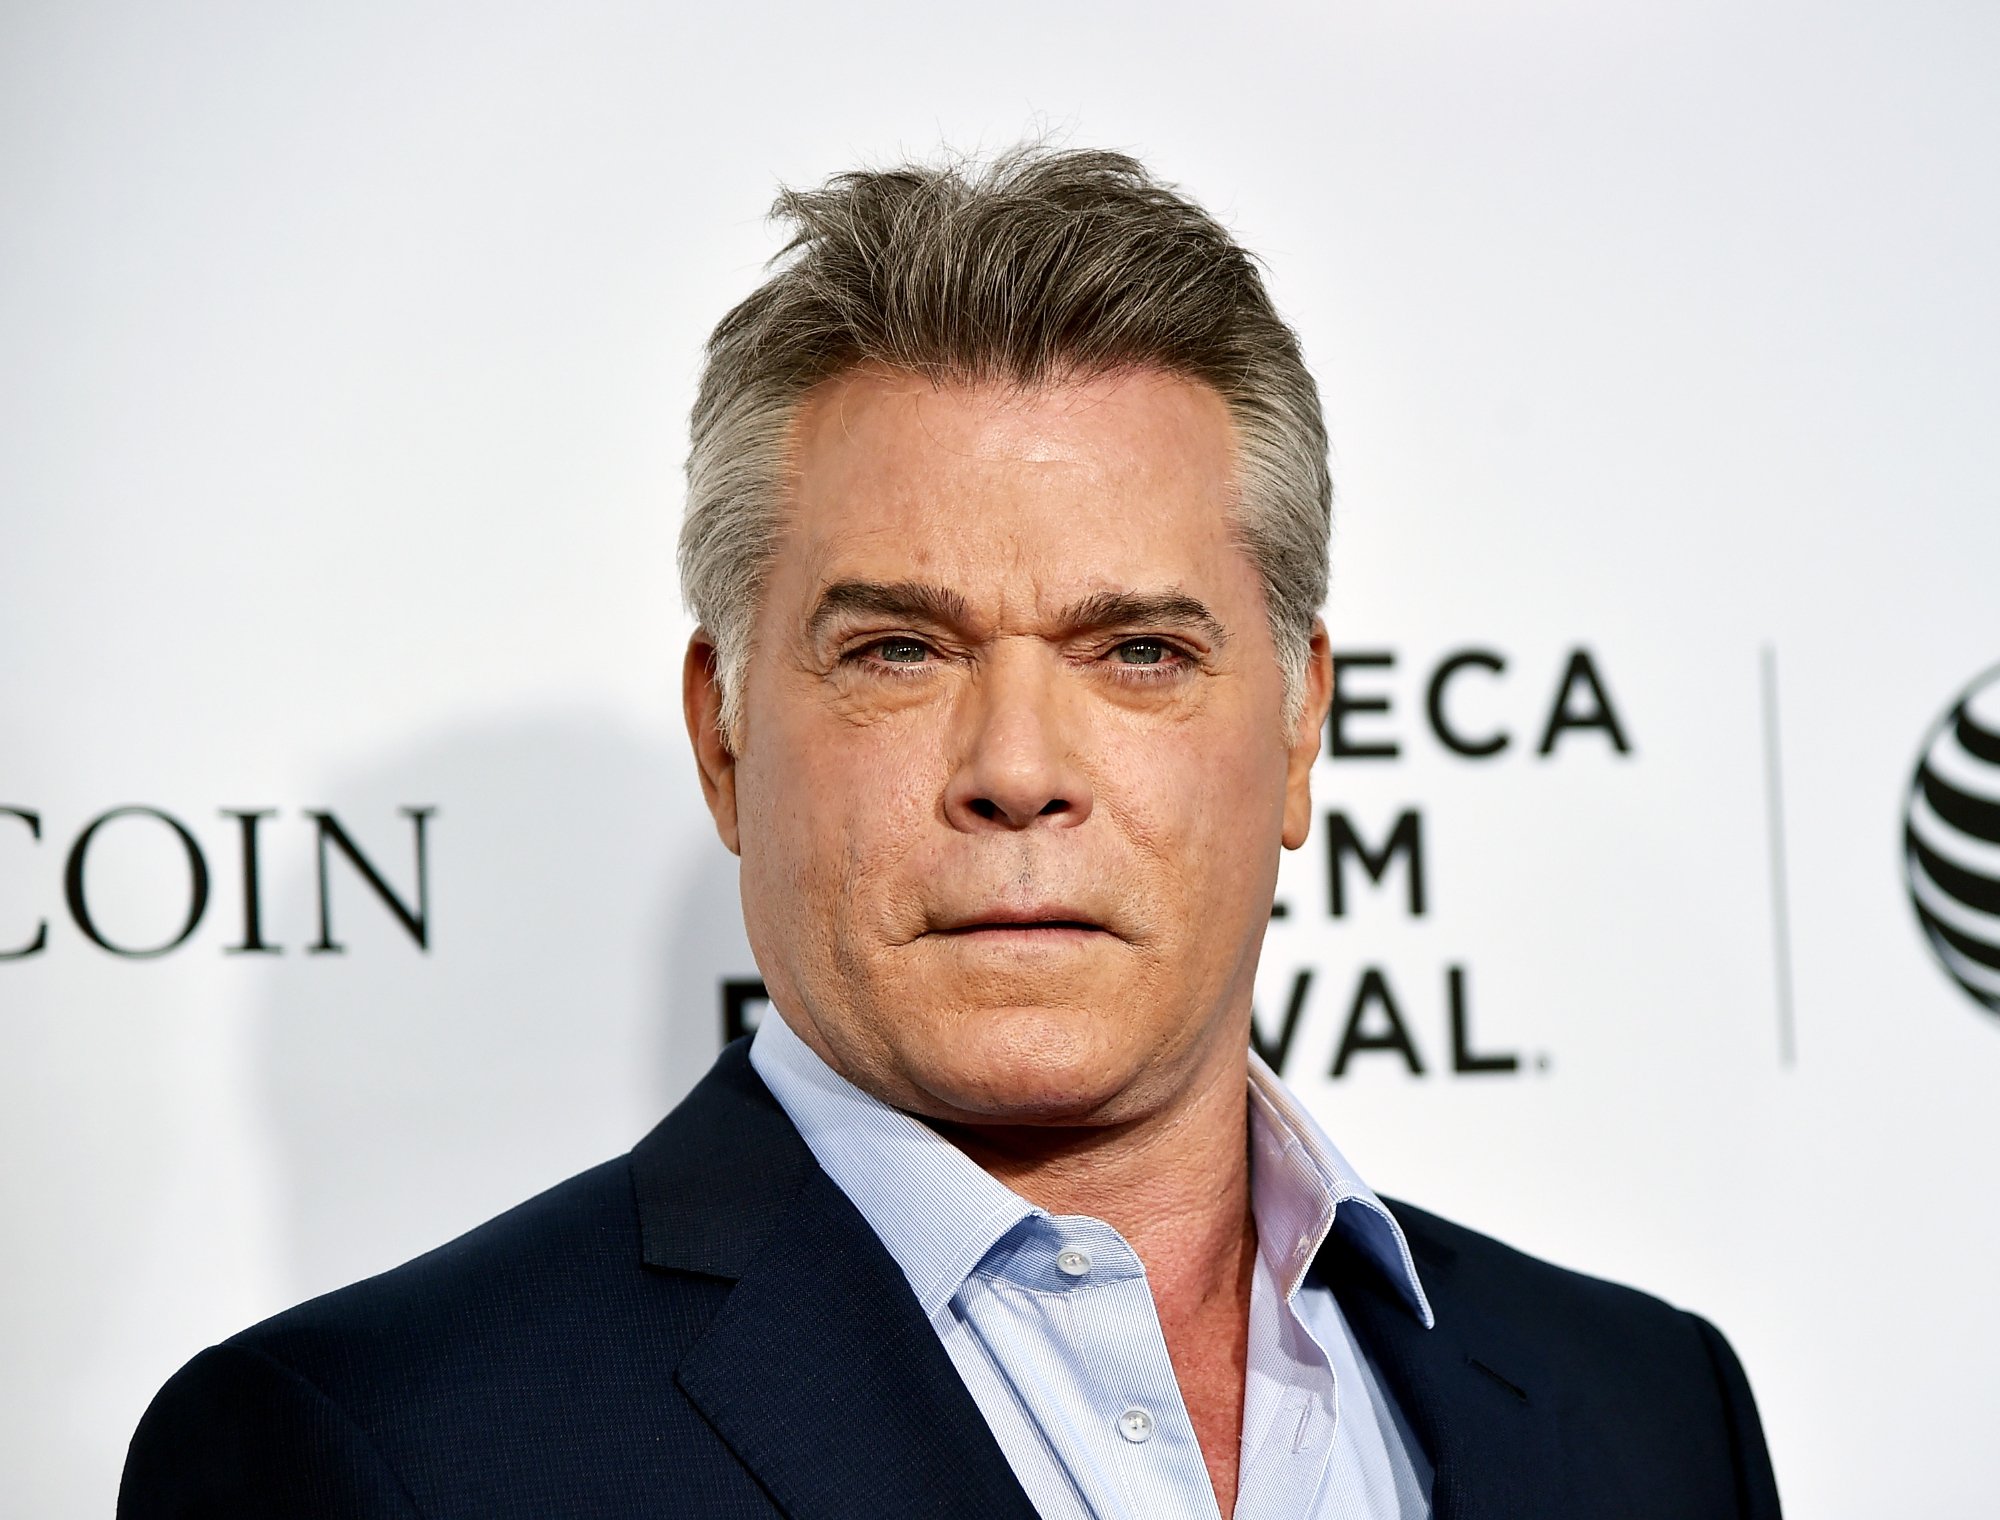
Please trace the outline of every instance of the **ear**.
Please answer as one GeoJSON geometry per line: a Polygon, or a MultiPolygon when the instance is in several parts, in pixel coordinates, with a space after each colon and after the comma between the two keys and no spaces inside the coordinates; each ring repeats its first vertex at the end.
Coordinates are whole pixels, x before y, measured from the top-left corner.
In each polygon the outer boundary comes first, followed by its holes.
{"type": "Polygon", "coordinates": [[[1322,620],[1315,619],[1310,636],[1308,657],[1303,675],[1303,704],[1289,744],[1282,842],[1287,849],[1299,849],[1307,840],[1312,818],[1310,773],[1319,751],[1334,687],[1329,638],[1322,620]]]}
{"type": "Polygon", "coordinates": [[[721,695],[717,650],[704,629],[697,629],[689,644],[683,667],[683,708],[704,796],[723,844],[733,853],[740,854],[736,797],[736,760],[720,727],[721,695]]]}

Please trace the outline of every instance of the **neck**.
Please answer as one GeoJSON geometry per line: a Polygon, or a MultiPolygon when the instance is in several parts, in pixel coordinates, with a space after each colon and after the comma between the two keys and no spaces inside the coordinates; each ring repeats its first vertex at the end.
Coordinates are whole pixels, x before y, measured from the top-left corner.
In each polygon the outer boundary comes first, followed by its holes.
{"type": "Polygon", "coordinates": [[[1144,1264],[1164,1324],[1179,1318],[1183,1307],[1235,1296],[1238,1288],[1246,1305],[1255,1238],[1250,1203],[1247,1052],[1233,1053],[1168,1109],[1124,1124],[1097,1128],[934,1126],[995,1178],[1052,1214],[1096,1216],[1120,1231],[1144,1264]]]}
{"type": "Polygon", "coordinates": [[[1163,1338],[1208,1472],[1220,1515],[1232,1515],[1236,1493],[1248,1355],[1248,1322],[1257,1240],[1250,1202],[1247,1050],[1240,1047],[1173,1109],[1124,1125],[1088,1130],[936,1126],[988,1172],[1052,1214],[1094,1215],[1119,1230],[1143,1263],[1163,1338]]]}

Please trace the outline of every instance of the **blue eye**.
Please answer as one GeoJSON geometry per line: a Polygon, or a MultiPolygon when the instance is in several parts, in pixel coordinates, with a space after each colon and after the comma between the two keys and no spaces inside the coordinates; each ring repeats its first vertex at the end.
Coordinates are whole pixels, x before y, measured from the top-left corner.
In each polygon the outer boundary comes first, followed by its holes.
{"type": "Polygon", "coordinates": [[[1118,645],[1114,652],[1119,662],[1128,665],[1152,666],[1164,663],[1172,652],[1163,641],[1154,639],[1133,639],[1118,645]]]}
{"type": "Polygon", "coordinates": [[[930,653],[925,645],[914,639],[889,639],[876,644],[874,653],[886,663],[903,664],[922,663],[930,653]]]}

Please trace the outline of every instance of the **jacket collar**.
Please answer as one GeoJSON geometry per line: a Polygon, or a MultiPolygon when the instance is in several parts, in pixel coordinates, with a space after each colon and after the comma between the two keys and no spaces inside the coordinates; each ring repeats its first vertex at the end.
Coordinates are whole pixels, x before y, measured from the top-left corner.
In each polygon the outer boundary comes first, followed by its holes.
{"type": "Polygon", "coordinates": [[[899,1269],[857,1210],[824,1173],[747,1061],[746,1041],[731,1045],[691,1095],[636,1148],[631,1159],[645,1262],[652,1269],[733,1280],[735,1287],[675,1370],[678,1384],[792,1520],[932,1514],[979,1520],[1033,1520],[1034,1510],[899,1269]]]}
{"type": "Polygon", "coordinates": [[[730,1044],[691,1093],[632,1150],[631,1163],[645,1263],[653,1268],[737,1280],[786,1221],[793,1199],[817,1168],[805,1146],[748,1063],[747,1038],[730,1044]]]}
{"type": "Polygon", "coordinates": [[[1429,1331],[1412,1314],[1401,1284],[1364,1254],[1342,1249],[1322,1253],[1318,1266],[1333,1285],[1342,1311],[1397,1401],[1398,1407],[1434,1467],[1433,1520],[1517,1520],[1520,1516],[1564,1513],[1564,1476],[1555,1385],[1535,1347],[1513,1331],[1505,1318],[1479,1307],[1479,1283],[1471,1279],[1456,1251],[1433,1234],[1428,1215],[1389,1200],[1420,1271],[1435,1317],[1429,1331]]]}

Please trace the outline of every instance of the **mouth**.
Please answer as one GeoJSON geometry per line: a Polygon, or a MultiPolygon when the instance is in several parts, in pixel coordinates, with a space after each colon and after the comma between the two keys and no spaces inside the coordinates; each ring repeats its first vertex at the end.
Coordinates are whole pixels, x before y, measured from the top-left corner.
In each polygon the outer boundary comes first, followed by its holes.
{"type": "Polygon", "coordinates": [[[1106,926],[1064,905],[1043,908],[1015,909],[991,909],[936,924],[930,932],[945,937],[969,938],[990,936],[996,939],[1014,939],[1025,943],[1044,939],[1107,936],[1112,933],[1106,926]]]}

